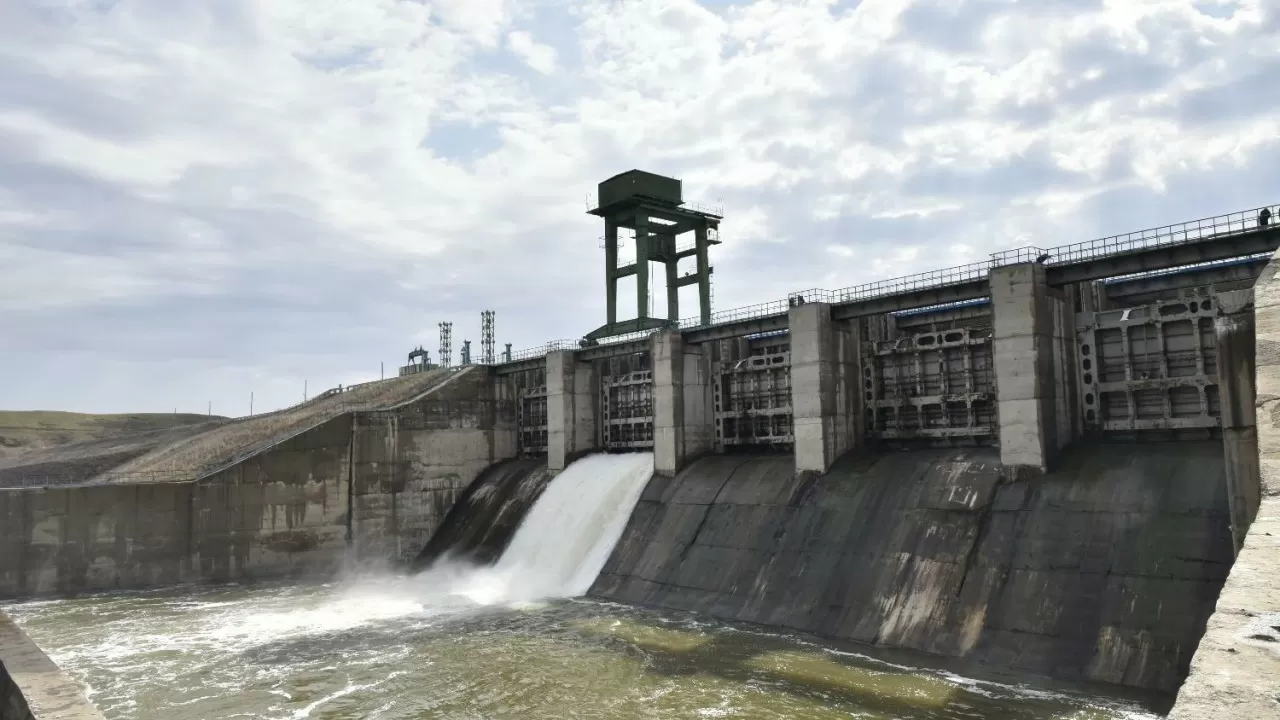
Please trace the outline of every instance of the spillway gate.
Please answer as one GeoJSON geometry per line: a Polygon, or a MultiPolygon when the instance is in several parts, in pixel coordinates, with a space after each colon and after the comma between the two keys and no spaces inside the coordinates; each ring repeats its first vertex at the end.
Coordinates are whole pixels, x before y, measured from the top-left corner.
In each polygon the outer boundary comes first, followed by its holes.
{"type": "Polygon", "coordinates": [[[868,436],[883,440],[924,439],[936,444],[985,443],[994,440],[998,431],[991,332],[989,328],[960,328],[916,333],[893,339],[863,344],[863,386],[868,436]]]}
{"type": "Polygon", "coordinates": [[[1159,301],[1142,306],[1077,314],[1076,336],[1078,392],[1084,430],[1097,433],[1216,428],[1221,424],[1215,319],[1218,309],[1217,297],[1210,295],[1178,300],[1159,301]]]}
{"type": "Polygon", "coordinates": [[[520,372],[515,376],[516,392],[516,408],[519,452],[523,455],[546,454],[548,444],[548,397],[545,368],[520,372]]]}
{"type": "Polygon", "coordinates": [[[716,443],[719,448],[761,446],[784,448],[794,445],[790,348],[789,342],[784,338],[779,341],[749,347],[745,356],[734,352],[723,352],[713,371],[713,401],[716,443]]]}
{"type": "Polygon", "coordinates": [[[601,445],[604,449],[622,450],[653,449],[654,443],[653,376],[648,352],[635,355],[610,359],[604,362],[600,373],[601,445]]]}

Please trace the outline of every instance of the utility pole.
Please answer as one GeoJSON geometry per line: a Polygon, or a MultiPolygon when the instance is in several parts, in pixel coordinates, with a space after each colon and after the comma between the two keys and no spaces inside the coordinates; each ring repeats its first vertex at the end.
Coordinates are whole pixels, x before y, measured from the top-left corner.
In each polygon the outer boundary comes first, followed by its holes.
{"type": "Polygon", "coordinates": [[[251,390],[250,401],[250,412],[249,414],[251,418],[254,413],[254,394],[251,390]]]}
{"type": "Polygon", "coordinates": [[[307,384],[308,380],[304,379],[304,396],[303,401],[305,402],[306,401],[308,396],[307,384]]]}
{"type": "Polygon", "coordinates": [[[385,380],[385,361],[380,361],[380,380],[385,380]]]}
{"type": "Polygon", "coordinates": [[[211,401],[209,401],[207,414],[210,416],[211,416],[211,401]]]}

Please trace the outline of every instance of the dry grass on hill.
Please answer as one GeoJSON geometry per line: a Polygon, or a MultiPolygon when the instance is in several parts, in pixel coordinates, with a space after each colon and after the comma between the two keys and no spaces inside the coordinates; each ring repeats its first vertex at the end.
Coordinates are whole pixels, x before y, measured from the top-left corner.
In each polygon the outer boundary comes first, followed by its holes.
{"type": "Polygon", "coordinates": [[[88,414],[51,411],[0,411],[0,460],[13,458],[29,452],[75,443],[106,440],[139,433],[165,430],[215,421],[225,421],[225,417],[184,413],[88,414]]]}

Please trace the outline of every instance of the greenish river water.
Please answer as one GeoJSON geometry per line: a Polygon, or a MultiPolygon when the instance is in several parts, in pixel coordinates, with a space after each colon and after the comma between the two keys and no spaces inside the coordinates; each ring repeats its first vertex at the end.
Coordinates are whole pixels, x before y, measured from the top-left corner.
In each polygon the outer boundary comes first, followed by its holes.
{"type": "Polygon", "coordinates": [[[282,587],[243,587],[105,595],[3,606],[68,673],[87,685],[90,698],[112,720],[312,719],[507,718],[881,718],[933,720],[1094,719],[1153,717],[1103,700],[966,679],[946,672],[892,664],[809,639],[692,617],[577,599],[518,605],[480,605],[467,595],[425,588],[416,580],[392,579],[282,587]]]}

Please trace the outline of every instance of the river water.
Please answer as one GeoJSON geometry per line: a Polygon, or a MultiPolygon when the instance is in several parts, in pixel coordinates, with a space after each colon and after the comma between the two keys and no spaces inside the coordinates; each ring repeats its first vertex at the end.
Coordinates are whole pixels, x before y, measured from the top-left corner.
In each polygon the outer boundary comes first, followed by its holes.
{"type": "Polygon", "coordinates": [[[452,586],[437,573],[435,590],[425,590],[422,579],[389,578],[286,587],[244,587],[104,595],[4,607],[59,665],[88,687],[89,698],[112,720],[314,719],[321,720],[456,718],[888,718],[945,720],[1154,718],[1100,700],[969,680],[947,673],[894,665],[808,639],[696,618],[582,600],[481,606],[455,590],[475,585],[466,573],[458,573],[452,586]]]}
{"type": "Polygon", "coordinates": [[[342,583],[189,589],[92,596],[3,607],[55,661],[87,687],[89,696],[111,720],[212,720],[250,718],[269,720],[476,719],[659,718],[873,718],[915,720],[1098,720],[1140,715],[1102,700],[966,679],[939,671],[894,664],[809,639],[700,618],[577,599],[587,591],[614,547],[653,469],[652,453],[583,457],[554,478],[526,515],[496,563],[483,569],[443,561],[414,576],[352,574],[342,583]]]}

